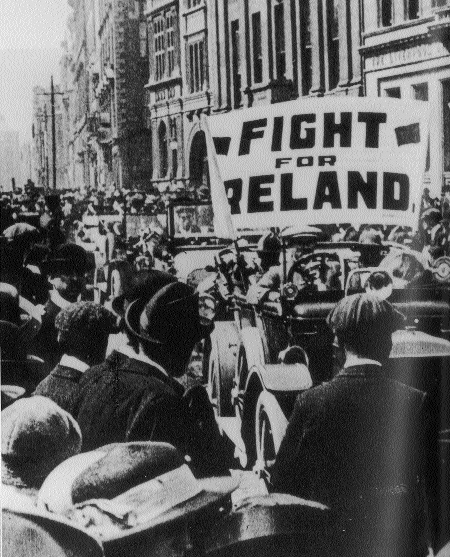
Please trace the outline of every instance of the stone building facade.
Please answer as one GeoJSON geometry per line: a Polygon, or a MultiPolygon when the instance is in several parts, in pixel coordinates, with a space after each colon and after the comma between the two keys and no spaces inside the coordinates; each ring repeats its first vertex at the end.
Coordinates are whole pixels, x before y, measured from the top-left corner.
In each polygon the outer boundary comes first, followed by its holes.
{"type": "Polygon", "coordinates": [[[144,86],[148,78],[148,62],[145,18],[144,13],[145,2],[141,0],[98,0],[98,21],[96,57],[91,59],[93,108],[90,113],[91,121],[91,130],[96,153],[97,181],[98,185],[109,185],[113,182],[118,188],[133,189],[143,187],[148,184],[151,177],[151,154],[150,133],[146,126],[144,97],[145,93],[144,86]]]}
{"type": "Polygon", "coordinates": [[[439,197],[444,185],[450,186],[450,0],[381,0],[377,3],[370,0],[364,0],[364,18],[363,41],[361,52],[364,68],[364,93],[369,96],[385,96],[426,101],[430,103],[431,117],[429,153],[424,181],[424,185],[428,187],[433,197],[439,197]]]}
{"type": "Polygon", "coordinates": [[[149,50],[149,81],[146,87],[149,112],[149,123],[152,134],[153,162],[153,174],[152,181],[159,191],[170,191],[195,197],[207,188],[206,144],[199,127],[199,116],[204,111],[209,112],[210,101],[207,42],[207,5],[205,0],[148,0],[147,11],[149,50]]]}

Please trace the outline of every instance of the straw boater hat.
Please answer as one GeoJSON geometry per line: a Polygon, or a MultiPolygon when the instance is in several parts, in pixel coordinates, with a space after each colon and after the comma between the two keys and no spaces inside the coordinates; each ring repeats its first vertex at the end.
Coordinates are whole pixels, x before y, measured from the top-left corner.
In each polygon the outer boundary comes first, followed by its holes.
{"type": "Polygon", "coordinates": [[[180,528],[180,524],[196,520],[200,514],[226,504],[239,481],[230,477],[219,477],[196,480],[188,468],[183,457],[173,446],[166,443],[144,442],[112,444],[72,457],[61,464],[48,476],[39,493],[38,507],[69,516],[88,527],[92,516],[112,517],[112,522],[121,520],[117,515],[123,511],[123,498],[138,505],[147,502],[146,482],[154,480],[154,485],[162,485],[168,474],[172,479],[166,484],[168,488],[158,500],[162,512],[150,518],[122,528],[104,528],[102,518],[93,526],[95,534],[101,537],[105,544],[109,543],[117,549],[117,544],[125,549],[129,540],[134,543],[160,528],[180,528]],[[176,498],[180,491],[186,491],[186,481],[193,490],[185,498],[179,498],[175,504],[171,504],[172,498],[176,498]],[[119,494],[121,503],[114,500],[119,494]]]}

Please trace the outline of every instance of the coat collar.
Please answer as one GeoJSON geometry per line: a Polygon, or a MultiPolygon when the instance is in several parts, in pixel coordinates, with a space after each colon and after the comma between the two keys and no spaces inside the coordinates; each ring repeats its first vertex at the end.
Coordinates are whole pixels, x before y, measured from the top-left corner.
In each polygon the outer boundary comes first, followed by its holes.
{"type": "Polygon", "coordinates": [[[353,377],[384,377],[384,371],[382,366],[375,364],[361,364],[357,365],[354,365],[344,368],[338,373],[337,377],[342,377],[346,376],[353,377]]]}

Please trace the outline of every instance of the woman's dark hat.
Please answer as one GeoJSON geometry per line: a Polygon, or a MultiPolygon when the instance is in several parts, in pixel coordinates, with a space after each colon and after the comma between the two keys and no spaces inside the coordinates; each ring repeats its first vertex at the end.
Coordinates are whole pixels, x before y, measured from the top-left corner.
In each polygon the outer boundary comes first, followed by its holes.
{"type": "Polygon", "coordinates": [[[125,314],[125,323],[127,328],[132,335],[141,341],[161,346],[176,345],[184,341],[192,341],[197,342],[209,334],[212,330],[211,325],[205,325],[200,322],[198,294],[187,284],[178,281],[166,285],[160,289],[151,297],[140,297],[129,305],[125,314]]]}
{"type": "Polygon", "coordinates": [[[87,252],[79,245],[71,243],[67,243],[60,246],[44,260],[42,267],[45,274],[62,273],[72,273],[83,274],[87,272],[91,269],[91,264],[87,252]]]}

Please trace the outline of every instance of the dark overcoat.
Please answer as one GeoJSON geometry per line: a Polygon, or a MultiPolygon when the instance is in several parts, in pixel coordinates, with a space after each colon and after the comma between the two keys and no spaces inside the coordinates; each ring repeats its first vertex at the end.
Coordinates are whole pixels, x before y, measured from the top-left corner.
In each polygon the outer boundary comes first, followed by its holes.
{"type": "Polygon", "coordinates": [[[372,526],[383,523],[387,529],[392,527],[403,529],[406,536],[412,535],[411,528],[420,537],[425,527],[425,504],[421,482],[424,478],[426,462],[425,424],[426,418],[425,393],[388,378],[381,367],[374,365],[361,365],[344,369],[332,380],[303,393],[298,397],[276,460],[272,476],[272,485],[274,490],[318,501],[328,505],[340,515],[349,517],[354,522],[365,516],[372,526]]]}
{"type": "Polygon", "coordinates": [[[156,441],[170,443],[192,458],[193,467],[201,474],[216,474],[223,471],[226,464],[216,443],[215,431],[207,428],[202,430],[192,414],[182,385],[172,378],[166,375],[157,367],[143,361],[128,357],[118,352],[113,352],[103,364],[91,368],[84,373],[79,384],[79,395],[74,410],[74,416],[80,425],[83,441],[82,451],[88,451],[110,443],[138,441],[156,441]]]}
{"type": "Polygon", "coordinates": [[[73,415],[75,406],[78,399],[79,389],[79,382],[83,374],[78,370],[58,364],[45,379],[40,382],[36,388],[33,394],[48,397],[66,411],[73,415]]]}

